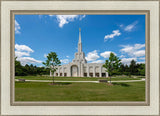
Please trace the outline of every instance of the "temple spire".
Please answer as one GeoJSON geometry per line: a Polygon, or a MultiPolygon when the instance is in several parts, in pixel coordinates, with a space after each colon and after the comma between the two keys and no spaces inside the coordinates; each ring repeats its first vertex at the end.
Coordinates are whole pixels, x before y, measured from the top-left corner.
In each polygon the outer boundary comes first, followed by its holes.
{"type": "Polygon", "coordinates": [[[81,37],[81,28],[79,28],[79,38],[78,47],[78,51],[79,53],[82,52],[82,48],[81,37]]]}
{"type": "Polygon", "coordinates": [[[79,28],[79,43],[81,43],[81,28],[79,28]]]}

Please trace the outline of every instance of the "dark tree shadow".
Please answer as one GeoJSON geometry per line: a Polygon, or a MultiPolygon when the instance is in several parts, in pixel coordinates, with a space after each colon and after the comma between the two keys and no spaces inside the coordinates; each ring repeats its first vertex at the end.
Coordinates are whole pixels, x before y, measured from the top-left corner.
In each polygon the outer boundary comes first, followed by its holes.
{"type": "Polygon", "coordinates": [[[131,85],[124,83],[111,83],[114,85],[119,85],[125,87],[129,87],[131,85]]]}

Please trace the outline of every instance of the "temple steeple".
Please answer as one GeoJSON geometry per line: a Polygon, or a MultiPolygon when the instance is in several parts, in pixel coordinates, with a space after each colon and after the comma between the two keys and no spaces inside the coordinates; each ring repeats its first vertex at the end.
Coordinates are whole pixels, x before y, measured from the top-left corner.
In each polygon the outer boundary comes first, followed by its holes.
{"type": "Polygon", "coordinates": [[[87,63],[87,60],[86,62],[84,51],[83,53],[82,48],[81,35],[81,28],[79,28],[79,36],[78,47],[78,51],[79,52],[75,53],[75,58],[73,59],[73,63],[87,63]]]}
{"type": "Polygon", "coordinates": [[[82,52],[82,48],[81,35],[81,28],[79,28],[79,36],[78,49],[78,53],[82,52]]]}

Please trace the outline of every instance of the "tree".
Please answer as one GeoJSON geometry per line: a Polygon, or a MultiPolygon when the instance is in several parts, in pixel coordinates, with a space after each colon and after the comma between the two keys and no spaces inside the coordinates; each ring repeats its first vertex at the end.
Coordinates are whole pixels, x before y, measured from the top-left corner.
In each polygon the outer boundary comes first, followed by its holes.
{"type": "Polygon", "coordinates": [[[138,71],[137,69],[137,65],[135,60],[132,60],[130,64],[130,71],[131,75],[136,75],[138,71]]]}
{"type": "Polygon", "coordinates": [[[17,60],[17,57],[15,57],[15,76],[22,76],[33,75],[31,76],[35,75],[33,76],[38,75],[44,75],[42,74],[47,75],[48,75],[50,71],[50,69],[49,68],[41,67],[34,66],[33,64],[29,65],[27,64],[24,66],[22,65],[20,61],[17,60]]]}
{"type": "Polygon", "coordinates": [[[113,71],[118,70],[120,65],[121,65],[121,62],[119,61],[121,61],[118,57],[114,55],[115,54],[111,52],[110,55],[109,59],[104,62],[106,63],[102,66],[107,69],[105,70],[108,72],[110,79],[110,84],[111,82],[111,78],[113,71]]]}
{"type": "Polygon", "coordinates": [[[20,61],[17,60],[17,57],[15,57],[15,76],[26,76],[27,75],[25,71],[24,73],[24,69],[20,62],[20,61]]]}
{"type": "Polygon", "coordinates": [[[144,76],[145,76],[145,64],[137,64],[138,66],[138,74],[144,76]]]}
{"type": "Polygon", "coordinates": [[[125,68],[124,76],[125,75],[126,75],[130,77],[131,73],[130,75],[130,69],[128,65],[126,63],[125,68]]]}
{"type": "Polygon", "coordinates": [[[125,65],[123,64],[121,64],[119,68],[120,75],[124,74],[125,72],[125,65]]]}
{"type": "MultiPolygon", "coordinates": [[[[46,62],[43,62],[43,63],[46,67],[50,69],[50,71],[54,74],[54,73],[57,69],[57,67],[55,67],[61,63],[57,56],[58,55],[54,52],[50,52],[47,56],[47,58],[46,62]]],[[[53,76],[53,84],[54,82],[54,75],[53,76]]]]}

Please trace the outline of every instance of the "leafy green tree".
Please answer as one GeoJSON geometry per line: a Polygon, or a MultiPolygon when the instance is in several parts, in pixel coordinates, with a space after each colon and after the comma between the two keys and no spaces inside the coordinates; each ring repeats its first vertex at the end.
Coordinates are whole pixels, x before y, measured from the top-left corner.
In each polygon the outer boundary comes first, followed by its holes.
{"type": "MultiPolygon", "coordinates": [[[[47,56],[47,58],[46,62],[43,62],[43,63],[46,67],[50,69],[50,71],[54,74],[54,73],[57,69],[56,66],[57,66],[61,63],[57,56],[58,55],[54,52],[50,52],[47,56]]],[[[54,75],[53,76],[53,84],[54,82],[54,75]]]]}
{"type": "Polygon", "coordinates": [[[125,70],[125,68],[124,64],[121,64],[119,68],[120,75],[124,74],[125,70]]]}
{"type": "Polygon", "coordinates": [[[134,60],[132,60],[129,67],[130,69],[130,71],[131,75],[136,75],[138,73],[136,61],[134,60]]]}
{"type": "Polygon", "coordinates": [[[15,57],[15,75],[18,76],[19,76],[22,71],[21,69],[22,65],[21,65],[20,61],[17,61],[17,57],[15,57]]]}
{"type": "Polygon", "coordinates": [[[110,55],[109,59],[104,62],[106,63],[102,66],[107,69],[105,70],[108,72],[110,79],[110,84],[111,82],[111,78],[113,71],[118,70],[120,65],[121,65],[121,61],[118,57],[114,55],[115,54],[111,52],[110,55]]]}
{"type": "Polygon", "coordinates": [[[30,64],[30,70],[29,71],[31,75],[34,75],[34,68],[33,64],[30,64]]]}
{"type": "Polygon", "coordinates": [[[42,74],[47,75],[48,75],[50,71],[50,69],[49,68],[41,67],[34,66],[33,64],[30,65],[26,64],[25,66],[21,65],[21,62],[17,60],[17,57],[15,57],[15,76],[21,76],[34,75],[34,76],[37,75],[44,75],[42,74]]]}
{"type": "Polygon", "coordinates": [[[37,67],[37,74],[39,74],[41,76],[43,73],[44,71],[45,73],[44,68],[45,67],[37,67]]]}
{"type": "Polygon", "coordinates": [[[139,75],[144,76],[145,76],[145,64],[137,64],[138,66],[138,71],[139,75]]]}
{"type": "Polygon", "coordinates": [[[26,76],[28,74],[24,71],[24,67],[21,65],[20,61],[17,60],[17,57],[15,57],[15,76],[26,76]]]}
{"type": "Polygon", "coordinates": [[[128,65],[126,65],[128,64],[124,65],[124,75],[130,75],[130,70],[128,65]]]}

